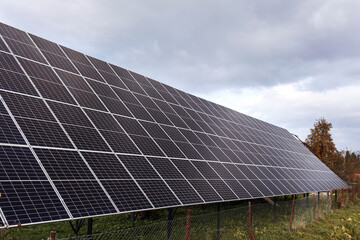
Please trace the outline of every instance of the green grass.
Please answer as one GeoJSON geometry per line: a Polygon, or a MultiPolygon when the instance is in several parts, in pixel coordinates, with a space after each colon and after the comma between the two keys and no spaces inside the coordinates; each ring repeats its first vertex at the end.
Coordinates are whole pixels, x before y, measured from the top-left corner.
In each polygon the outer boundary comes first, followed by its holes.
{"type": "MultiPolygon", "coordinates": [[[[253,215],[253,230],[257,239],[290,239],[351,239],[360,239],[360,204],[350,204],[340,209],[334,210],[324,216],[317,217],[317,221],[313,221],[312,199],[307,208],[306,203],[306,198],[296,199],[293,227],[297,229],[289,233],[289,223],[291,208],[291,201],[279,201],[277,211],[277,223],[273,222],[273,207],[267,203],[262,202],[259,200],[254,204],[252,209],[253,215]]],[[[146,219],[136,220],[136,231],[129,229],[131,226],[131,217],[123,215],[116,215],[97,218],[93,219],[93,232],[98,233],[116,231],[120,231],[117,236],[121,236],[121,239],[166,239],[167,229],[167,210],[157,210],[152,212],[146,219]]],[[[248,239],[248,234],[247,229],[248,219],[246,213],[248,209],[247,202],[234,202],[234,203],[223,205],[220,221],[221,221],[221,239],[248,239]]],[[[211,204],[206,206],[205,215],[202,216],[201,206],[192,207],[190,233],[191,239],[216,239],[217,231],[216,227],[217,221],[216,204],[211,204]]],[[[50,231],[57,231],[57,238],[62,238],[74,236],[68,221],[53,223],[22,227],[21,229],[13,228],[7,230],[8,239],[15,237],[19,239],[33,240],[46,239],[50,236],[50,231]]],[[[184,239],[185,228],[184,227],[186,212],[186,208],[179,208],[173,221],[172,232],[172,239],[184,239]]],[[[84,226],[81,230],[79,235],[85,235],[87,230],[87,222],[85,221],[84,226]]],[[[323,210],[329,205],[321,204],[323,210]]]]}

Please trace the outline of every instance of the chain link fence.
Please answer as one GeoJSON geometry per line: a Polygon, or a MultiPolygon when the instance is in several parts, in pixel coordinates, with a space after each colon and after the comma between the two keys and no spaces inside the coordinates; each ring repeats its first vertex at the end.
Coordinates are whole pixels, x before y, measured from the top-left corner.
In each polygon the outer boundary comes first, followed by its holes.
{"type": "Polygon", "coordinates": [[[210,213],[194,215],[189,210],[187,217],[140,226],[110,232],[96,233],[89,235],[66,238],[61,240],[98,240],[102,239],[115,240],[129,239],[136,240],[155,240],[166,239],[170,240],[210,239],[260,239],[267,234],[267,238],[272,235],[276,238],[281,238],[281,233],[288,231],[293,231],[304,227],[311,222],[334,209],[350,203],[357,202],[358,196],[357,186],[351,186],[350,191],[333,191],[332,198],[328,192],[299,195],[296,198],[280,199],[271,204],[271,200],[265,203],[255,203],[244,206],[231,209],[226,209],[226,205],[224,205],[225,210],[210,213]]]}

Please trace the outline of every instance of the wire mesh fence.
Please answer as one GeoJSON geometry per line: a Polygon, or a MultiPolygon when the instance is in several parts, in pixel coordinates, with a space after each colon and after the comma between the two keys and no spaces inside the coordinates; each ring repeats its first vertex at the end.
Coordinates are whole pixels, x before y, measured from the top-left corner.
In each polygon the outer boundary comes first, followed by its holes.
{"type": "Polygon", "coordinates": [[[333,191],[332,195],[327,192],[298,195],[284,200],[283,198],[279,199],[271,204],[272,200],[264,203],[260,202],[230,209],[223,208],[223,210],[204,214],[195,215],[188,211],[188,216],[168,221],[164,221],[146,225],[109,232],[99,233],[95,233],[91,235],[63,238],[63,240],[90,240],[107,239],[111,240],[140,239],[152,240],[167,239],[175,240],[200,239],[261,239],[264,235],[273,234],[279,238],[282,232],[293,231],[304,227],[316,219],[325,215],[333,209],[356,202],[360,194],[356,185],[347,190],[333,191]]]}

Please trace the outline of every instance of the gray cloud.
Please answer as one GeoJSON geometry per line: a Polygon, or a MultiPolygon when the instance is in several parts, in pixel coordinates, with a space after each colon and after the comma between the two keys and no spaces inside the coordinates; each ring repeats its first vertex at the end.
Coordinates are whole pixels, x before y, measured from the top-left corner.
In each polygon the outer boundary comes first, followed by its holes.
{"type": "MultiPolygon", "coordinates": [[[[237,1],[233,0],[217,1],[167,1],[163,0],[145,1],[109,1],[56,0],[52,1],[36,0],[27,5],[22,1],[1,1],[0,17],[1,21],[94,56],[138,72],[186,91],[207,96],[223,90],[230,90],[234,94],[242,94],[244,89],[257,89],[254,94],[279,86],[290,84],[300,92],[307,92],[306,97],[320,99],[329,96],[328,92],[347,86],[360,86],[360,63],[360,16],[358,12],[360,2],[355,0],[326,0],[290,1],[286,0],[264,1],[237,1]]],[[[344,135],[340,134],[343,129],[356,129],[352,132],[359,132],[359,122],[355,120],[359,115],[359,106],[345,95],[337,95],[337,108],[345,107],[349,112],[341,111],[341,116],[324,101],[319,104],[300,98],[295,112],[289,116],[281,111],[289,113],[293,110],[267,94],[265,103],[277,104],[276,114],[258,105],[242,105],[241,108],[257,107],[251,113],[264,112],[258,115],[268,121],[302,131],[311,127],[314,120],[322,116],[331,116],[338,139],[344,139],[344,135]]],[[[349,133],[346,137],[354,140],[342,140],[341,146],[351,146],[355,148],[359,139],[352,138],[349,133]]]]}

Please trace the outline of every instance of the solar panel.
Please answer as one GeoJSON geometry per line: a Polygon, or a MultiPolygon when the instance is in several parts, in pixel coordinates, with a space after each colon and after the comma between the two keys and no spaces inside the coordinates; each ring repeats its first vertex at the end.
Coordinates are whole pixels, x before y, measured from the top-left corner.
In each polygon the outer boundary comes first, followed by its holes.
{"type": "Polygon", "coordinates": [[[15,226],[18,221],[24,225],[60,220],[65,220],[160,208],[257,198],[315,191],[327,191],[332,187],[336,189],[348,186],[286,130],[192,95],[136,73],[89,56],[1,23],[0,28],[0,196],[0,221],[2,225],[15,226]]]}

